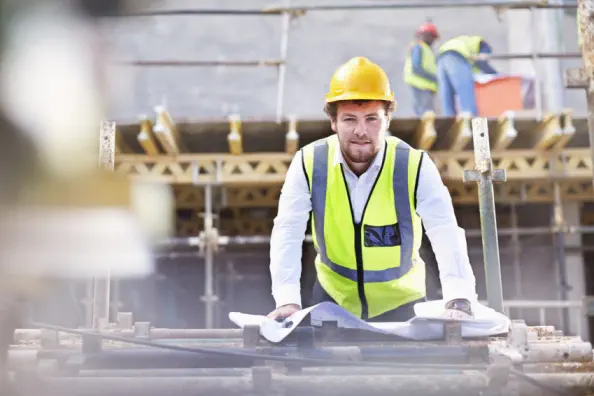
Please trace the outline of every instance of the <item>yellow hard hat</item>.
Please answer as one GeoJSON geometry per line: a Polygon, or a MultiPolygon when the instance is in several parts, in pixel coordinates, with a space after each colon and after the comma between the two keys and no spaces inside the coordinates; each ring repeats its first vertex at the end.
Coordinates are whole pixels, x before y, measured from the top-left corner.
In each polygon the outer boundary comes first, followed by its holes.
{"type": "Polygon", "coordinates": [[[330,84],[328,93],[326,95],[326,103],[348,100],[371,100],[394,101],[394,94],[391,90],[389,80],[384,70],[378,65],[363,57],[356,57],[351,59],[337,69],[333,75],[330,84]]]}

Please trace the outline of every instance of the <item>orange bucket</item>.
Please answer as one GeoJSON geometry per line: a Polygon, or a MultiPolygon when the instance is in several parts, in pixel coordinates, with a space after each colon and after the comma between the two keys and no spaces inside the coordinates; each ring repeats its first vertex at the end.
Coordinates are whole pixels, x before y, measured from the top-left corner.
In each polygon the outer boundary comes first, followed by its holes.
{"type": "Polygon", "coordinates": [[[497,117],[507,111],[521,110],[524,109],[522,95],[522,81],[520,77],[498,77],[486,83],[482,83],[474,82],[476,101],[479,116],[486,117],[497,117]]]}

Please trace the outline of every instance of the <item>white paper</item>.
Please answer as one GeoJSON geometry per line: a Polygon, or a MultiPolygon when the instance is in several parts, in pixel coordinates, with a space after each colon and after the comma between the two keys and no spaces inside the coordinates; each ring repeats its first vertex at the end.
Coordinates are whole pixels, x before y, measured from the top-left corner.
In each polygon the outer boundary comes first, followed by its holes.
{"type": "MultiPolygon", "coordinates": [[[[379,333],[396,335],[400,337],[419,341],[441,339],[444,334],[444,323],[452,320],[440,318],[444,311],[444,300],[435,300],[416,304],[414,308],[416,316],[405,322],[367,323],[334,303],[326,302],[315,305],[297,312],[282,322],[267,318],[262,315],[251,315],[234,312],[229,313],[229,319],[241,328],[250,325],[256,325],[260,327],[260,334],[269,341],[275,343],[281,342],[310,314],[312,325],[320,325],[322,321],[336,321],[341,328],[361,329],[379,333]]],[[[462,338],[490,336],[507,332],[511,321],[504,315],[477,302],[472,304],[474,319],[459,320],[462,324],[462,338]]]]}

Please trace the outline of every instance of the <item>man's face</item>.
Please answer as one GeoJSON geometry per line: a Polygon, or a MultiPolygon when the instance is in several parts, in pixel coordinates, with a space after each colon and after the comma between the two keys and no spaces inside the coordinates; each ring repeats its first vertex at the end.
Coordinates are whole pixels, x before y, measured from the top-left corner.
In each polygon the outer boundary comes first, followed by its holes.
{"type": "Polygon", "coordinates": [[[335,120],[331,120],[331,129],[337,133],[343,155],[351,162],[357,164],[367,163],[371,162],[384,142],[384,136],[389,124],[389,118],[386,113],[384,103],[380,101],[366,101],[362,102],[339,102],[337,106],[337,115],[335,120]]]}

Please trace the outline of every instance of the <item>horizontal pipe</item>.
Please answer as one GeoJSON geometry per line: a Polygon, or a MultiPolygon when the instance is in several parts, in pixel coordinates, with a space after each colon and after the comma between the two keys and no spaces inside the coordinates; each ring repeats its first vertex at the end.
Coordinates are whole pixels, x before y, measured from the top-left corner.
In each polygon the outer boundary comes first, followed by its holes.
{"type": "MultiPolygon", "coordinates": [[[[198,369],[182,369],[178,368],[174,369],[134,370],[81,370],[70,375],[67,373],[61,376],[75,376],[80,378],[89,377],[108,377],[115,378],[122,377],[126,378],[135,377],[225,377],[234,377],[247,375],[251,375],[251,369],[245,368],[198,369]]],[[[368,367],[304,367],[300,371],[288,375],[390,375],[394,374],[394,368],[368,367]]],[[[584,363],[578,363],[536,364],[528,363],[522,366],[525,373],[555,372],[557,373],[568,372],[584,372],[584,363]]],[[[426,371],[412,369],[409,371],[417,373],[422,372],[434,374],[436,372],[425,370],[426,371]]]]}
{"type": "MultiPolygon", "coordinates": [[[[13,387],[23,394],[73,396],[120,396],[153,396],[172,396],[193,394],[200,395],[216,394],[217,396],[242,395],[256,391],[265,393],[269,385],[275,389],[282,389],[284,394],[290,395],[307,394],[311,396],[320,395],[339,394],[345,396],[359,396],[363,394],[381,395],[412,394],[443,396],[467,394],[478,394],[486,389],[488,380],[483,373],[465,373],[461,375],[400,375],[302,376],[286,376],[274,374],[270,377],[254,381],[250,376],[240,377],[214,377],[144,378],[140,381],[136,378],[41,378],[35,381],[21,380],[13,380],[13,387]],[[260,383],[262,388],[254,390],[260,383]]],[[[564,373],[562,374],[531,374],[532,378],[547,386],[572,394],[592,388],[594,373],[564,373]]],[[[525,382],[519,382],[519,396],[547,395],[547,393],[525,382]]]]}
{"type": "MultiPolygon", "coordinates": [[[[251,368],[230,368],[208,369],[156,369],[148,370],[144,369],[118,370],[81,370],[75,373],[66,373],[60,376],[92,377],[199,377],[209,377],[213,376],[232,377],[247,375],[251,375],[251,368]]],[[[303,367],[299,372],[287,373],[287,375],[390,375],[395,373],[394,368],[371,367],[303,367]]],[[[435,374],[435,370],[412,369],[406,370],[407,373],[420,373],[435,374]]],[[[397,372],[401,372],[400,368],[397,372]]]]}
{"type": "MultiPolygon", "coordinates": [[[[549,342],[544,341],[528,342],[528,349],[520,352],[524,357],[524,362],[529,363],[552,363],[575,362],[592,362],[592,344],[581,341],[570,341],[562,342],[558,340],[553,340],[549,342]]],[[[491,355],[498,354],[501,348],[506,349],[508,348],[505,342],[501,342],[499,346],[495,343],[489,345],[491,355]]]]}
{"type": "Polygon", "coordinates": [[[497,60],[527,59],[539,58],[542,59],[572,59],[576,58],[581,59],[583,55],[579,52],[550,52],[546,53],[534,53],[536,54],[527,53],[493,54],[487,54],[476,57],[479,59],[483,58],[497,60]]]}
{"type": "MultiPolygon", "coordinates": [[[[219,245],[247,245],[266,244],[270,243],[270,236],[259,235],[253,236],[219,236],[219,245]]],[[[508,236],[516,234],[523,236],[551,235],[557,230],[552,227],[528,227],[524,228],[498,228],[498,235],[503,236],[508,236]]],[[[200,241],[199,237],[178,237],[165,240],[161,244],[161,246],[198,246],[200,241]]],[[[566,229],[567,234],[590,234],[594,233],[594,226],[571,226],[566,229]]],[[[466,237],[481,237],[481,229],[465,229],[466,237]]],[[[305,242],[312,242],[312,235],[306,235],[305,242]]]]}
{"type": "Polygon", "coordinates": [[[285,63],[281,60],[252,60],[242,61],[238,60],[234,61],[212,60],[135,60],[133,61],[116,61],[114,64],[126,66],[151,67],[217,67],[224,66],[247,67],[277,67],[285,63]]]}
{"type": "MultiPolygon", "coordinates": [[[[219,67],[223,66],[238,67],[278,67],[286,63],[281,60],[245,60],[247,61],[235,60],[228,61],[222,60],[135,60],[131,61],[116,61],[115,64],[125,66],[148,67],[219,67]]],[[[524,54],[493,54],[481,56],[488,59],[499,60],[530,59],[536,58],[547,59],[581,59],[582,55],[578,52],[560,52],[558,53],[536,53],[534,56],[528,53],[524,54]]]]}
{"type": "MultiPolygon", "coordinates": [[[[251,367],[258,359],[253,357],[233,356],[232,353],[248,353],[258,356],[298,356],[309,359],[338,361],[342,360],[359,361],[383,361],[425,364],[442,364],[452,371],[472,367],[466,364],[470,355],[482,360],[484,366],[488,361],[488,348],[480,344],[469,344],[461,346],[404,343],[397,346],[367,346],[363,347],[347,346],[304,348],[278,346],[261,348],[216,348],[220,352],[229,354],[226,356],[178,351],[169,351],[149,348],[139,349],[111,349],[85,355],[75,350],[41,350],[37,357],[45,359],[66,359],[68,367],[82,369],[136,369],[203,368],[234,368],[251,367]]],[[[303,365],[313,367],[337,365],[332,363],[304,362],[303,365]]]]}
{"type": "Polygon", "coordinates": [[[299,15],[305,12],[312,11],[364,10],[390,9],[459,8],[492,7],[514,9],[543,8],[558,9],[577,9],[577,3],[558,3],[542,1],[491,1],[469,0],[459,1],[386,1],[373,3],[347,4],[317,4],[288,7],[271,7],[260,9],[181,9],[149,10],[125,14],[121,16],[130,17],[165,16],[236,15],[250,15],[254,16],[279,15],[287,12],[299,15]]]}
{"type": "Polygon", "coordinates": [[[246,368],[214,368],[204,369],[198,368],[194,369],[176,368],[172,369],[135,369],[119,370],[115,369],[95,370],[88,370],[84,369],[70,375],[67,373],[63,376],[75,376],[79,378],[96,377],[122,378],[141,377],[235,377],[249,375],[252,369],[246,368]]]}
{"type": "MultiPolygon", "coordinates": [[[[81,355],[80,352],[70,351],[70,357],[65,361],[68,367],[93,370],[106,369],[117,369],[121,370],[134,369],[165,369],[182,368],[186,369],[193,368],[249,368],[255,364],[255,358],[240,356],[225,356],[176,351],[152,349],[124,349],[122,350],[106,350],[90,355],[81,355]]],[[[59,351],[54,351],[56,357],[60,356],[59,351]]],[[[45,351],[41,351],[40,356],[46,356],[45,351]]]]}
{"type": "MultiPolygon", "coordinates": [[[[149,338],[152,339],[242,339],[243,333],[243,329],[178,329],[156,328],[149,329],[149,338]]],[[[14,340],[19,342],[36,340],[40,339],[42,331],[38,329],[17,329],[14,336],[14,340]]],[[[134,337],[134,331],[130,329],[117,330],[106,332],[106,334],[123,337],[134,337]]],[[[72,335],[66,335],[67,338],[79,338],[78,336],[72,335]]]]}

